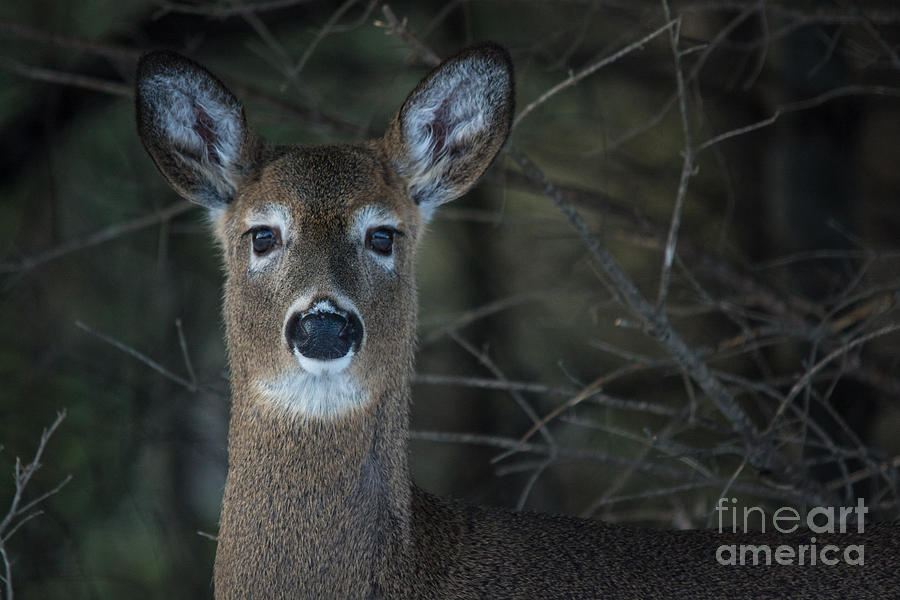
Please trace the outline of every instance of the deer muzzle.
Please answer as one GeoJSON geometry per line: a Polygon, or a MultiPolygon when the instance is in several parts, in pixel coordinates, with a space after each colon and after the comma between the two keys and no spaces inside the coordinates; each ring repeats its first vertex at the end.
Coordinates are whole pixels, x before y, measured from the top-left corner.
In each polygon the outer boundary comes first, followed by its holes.
{"type": "Polygon", "coordinates": [[[363,327],[359,317],[352,312],[339,309],[329,301],[315,302],[309,310],[294,313],[288,320],[285,329],[285,336],[292,352],[308,359],[320,361],[329,361],[341,359],[358,350],[363,338],[363,327]]]}

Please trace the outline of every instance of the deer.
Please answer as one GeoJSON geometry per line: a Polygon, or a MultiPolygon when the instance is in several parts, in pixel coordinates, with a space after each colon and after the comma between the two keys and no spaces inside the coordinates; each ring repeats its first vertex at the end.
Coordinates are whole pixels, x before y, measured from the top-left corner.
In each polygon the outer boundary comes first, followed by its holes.
{"type": "Polygon", "coordinates": [[[656,531],[571,517],[513,511],[436,497],[411,483],[407,443],[417,320],[417,298],[413,267],[421,239],[437,208],[469,191],[495,159],[509,135],[515,105],[511,55],[499,45],[486,42],[468,48],[434,68],[410,93],[381,138],[354,144],[296,146],[268,143],[250,128],[242,104],[217,77],[187,57],[160,49],[140,58],[135,82],[138,135],[159,171],[179,195],[205,208],[225,265],[223,310],[231,392],[228,461],[213,576],[215,598],[437,599],[442,598],[693,598],[752,597],[826,598],[900,597],[900,533],[896,524],[866,524],[865,530],[817,536],[819,546],[865,545],[865,565],[725,565],[716,560],[722,544],[811,544],[811,531],[803,528],[790,535],[734,535],[717,531],[656,531]]]}

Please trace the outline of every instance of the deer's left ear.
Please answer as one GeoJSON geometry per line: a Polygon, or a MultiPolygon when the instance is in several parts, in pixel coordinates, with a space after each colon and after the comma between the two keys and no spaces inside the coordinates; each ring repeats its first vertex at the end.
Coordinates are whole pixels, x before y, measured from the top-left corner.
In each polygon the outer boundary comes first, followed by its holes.
{"type": "Polygon", "coordinates": [[[491,43],[485,43],[468,49],[441,64],[420,82],[406,100],[385,136],[385,143],[396,170],[408,183],[410,197],[419,206],[424,219],[428,221],[436,207],[461,195],[471,187],[491,163],[508,136],[514,107],[512,65],[506,49],[491,43]]]}
{"type": "Polygon", "coordinates": [[[226,87],[205,69],[187,58],[172,52],[158,51],[142,56],[138,66],[136,93],[137,122],[139,134],[143,143],[159,169],[175,190],[187,199],[212,209],[221,209],[232,201],[241,182],[247,175],[254,161],[259,142],[247,125],[242,106],[226,87]]]}

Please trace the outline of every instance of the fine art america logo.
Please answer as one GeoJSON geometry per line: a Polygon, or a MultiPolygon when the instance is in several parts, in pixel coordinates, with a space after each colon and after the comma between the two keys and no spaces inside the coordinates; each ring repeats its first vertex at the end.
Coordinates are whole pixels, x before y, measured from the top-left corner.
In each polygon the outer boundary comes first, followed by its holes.
{"type": "MultiPolygon", "coordinates": [[[[817,541],[816,534],[851,533],[855,531],[861,535],[864,531],[864,516],[868,511],[863,499],[859,499],[856,507],[814,507],[802,518],[799,512],[790,506],[776,509],[769,520],[763,508],[757,506],[743,507],[740,521],[738,506],[728,506],[737,502],[736,498],[720,498],[716,507],[719,533],[750,533],[750,525],[760,524],[759,532],[764,534],[770,531],[767,526],[782,534],[796,533],[802,526],[808,528],[809,538],[807,543],[785,544],[722,544],[716,550],[716,561],[723,565],[836,565],[841,563],[849,565],[864,565],[864,544],[849,544],[842,547],[830,543],[824,544],[817,541]]],[[[776,541],[777,537],[771,536],[767,541],[776,541]]]]}

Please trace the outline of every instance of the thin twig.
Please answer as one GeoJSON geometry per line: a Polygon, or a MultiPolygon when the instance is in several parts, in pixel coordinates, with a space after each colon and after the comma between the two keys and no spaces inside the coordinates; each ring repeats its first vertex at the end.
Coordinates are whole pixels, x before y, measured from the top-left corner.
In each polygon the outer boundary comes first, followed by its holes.
{"type": "MultiPolygon", "coordinates": [[[[754,4],[744,7],[742,11],[728,22],[726,26],[720,29],[711,41],[707,43],[685,79],[686,84],[692,83],[699,77],[700,73],[714,50],[721,46],[743,22],[758,10],[758,6],[754,4]]],[[[662,107],[651,119],[621,135],[610,143],[604,146],[603,151],[609,152],[636,137],[658,125],[669,112],[679,99],[678,90],[671,94],[662,107]]],[[[682,14],[686,11],[680,8],[682,14]]]]}
{"type": "Polygon", "coordinates": [[[818,362],[807,370],[794,385],[779,405],[768,426],[763,433],[767,435],[773,431],[777,423],[787,408],[799,394],[809,385],[812,380],[823,368],[836,359],[845,355],[852,349],[874,339],[891,333],[900,330],[900,324],[891,324],[857,338],[831,352],[818,362]]]}
{"type": "Polygon", "coordinates": [[[188,4],[177,2],[163,2],[162,7],[159,12],[153,16],[158,19],[168,12],[208,16],[215,18],[226,18],[245,15],[251,13],[256,13],[277,10],[311,2],[313,0],[271,0],[264,2],[235,2],[230,5],[214,4],[188,4]]]}
{"type": "Polygon", "coordinates": [[[356,20],[346,25],[336,25],[331,28],[331,33],[343,33],[352,31],[366,24],[371,15],[374,10],[383,0],[369,0],[364,10],[356,20]]]}
{"type": "MultiPolygon", "coordinates": [[[[506,376],[501,370],[485,352],[480,352],[470,343],[461,337],[456,332],[452,331],[448,333],[453,340],[485,366],[498,381],[507,381],[506,376]]],[[[526,399],[516,390],[511,389],[507,391],[522,411],[533,423],[540,424],[540,418],[526,399]]],[[[555,446],[555,441],[549,430],[543,425],[539,425],[538,429],[544,439],[551,447],[555,446]]],[[[495,460],[503,460],[500,458],[495,458],[495,460]]]]}
{"type": "Polygon", "coordinates": [[[136,61],[142,52],[137,49],[97,42],[93,40],[55,34],[37,29],[18,23],[0,22],[0,34],[14,37],[44,44],[58,48],[79,51],[117,61],[136,61]]]}
{"type": "Polygon", "coordinates": [[[676,22],[670,20],[666,24],[635,42],[621,49],[613,54],[593,63],[573,74],[543,94],[524,108],[515,118],[512,125],[513,129],[530,113],[536,108],[564,89],[573,86],[581,80],[598,70],[641,48],[651,40],[675,26],[676,22]]]}
{"type": "Polygon", "coordinates": [[[750,74],[742,85],[742,89],[746,91],[750,90],[761,74],[765,66],[769,48],[771,43],[770,36],[769,22],[766,10],[766,0],[758,0],[757,10],[759,14],[761,37],[764,42],[761,46],[757,55],[756,62],[750,74]]]}
{"type": "Polygon", "coordinates": [[[619,368],[596,379],[578,393],[565,402],[551,410],[520,437],[521,442],[527,441],[538,429],[547,425],[554,419],[565,412],[572,409],[585,400],[594,396],[602,390],[604,386],[620,378],[647,369],[644,365],[637,363],[632,363],[619,368]]]}
{"type": "MultiPolygon", "coordinates": [[[[778,18],[795,21],[808,26],[819,24],[859,24],[863,19],[857,9],[844,8],[844,5],[818,5],[814,7],[792,2],[767,2],[766,9],[778,18]]],[[[730,12],[740,9],[750,9],[758,6],[760,0],[698,0],[693,2],[688,2],[680,5],[679,10],[684,13],[691,12],[695,13],[710,12],[730,12]]],[[[900,12],[886,4],[884,9],[872,9],[867,12],[867,17],[878,24],[892,24],[900,22],[900,12]]]]}
{"type": "Polygon", "coordinates": [[[697,153],[725,140],[741,135],[772,125],[783,115],[819,106],[835,99],[851,96],[864,95],[879,95],[900,98],[900,89],[886,86],[851,85],[833,89],[811,98],[805,100],[778,105],[771,116],[751,124],[733,129],[713,137],[697,146],[697,153]]]}
{"type": "Polygon", "coordinates": [[[517,501],[515,510],[520,511],[524,509],[527,500],[537,483],[543,473],[554,463],[554,457],[548,457],[542,461],[534,468],[521,492],[517,501]]]}
{"type": "Polygon", "coordinates": [[[172,204],[157,212],[120,223],[115,224],[101,230],[82,237],[71,240],[28,257],[0,264],[0,274],[23,271],[31,269],[70,253],[95,246],[120,237],[126,234],[167,221],[187,211],[197,205],[184,201],[172,204]]]}
{"type": "Polygon", "coordinates": [[[589,517],[601,507],[624,502],[631,502],[644,499],[675,494],[686,491],[694,491],[708,486],[703,482],[693,482],[689,483],[657,489],[653,489],[638,493],[616,496],[603,497],[594,502],[586,509],[581,512],[582,517],[589,517]]]}
{"type": "Polygon", "coordinates": [[[193,367],[183,329],[181,318],[175,318],[175,325],[178,333],[179,343],[187,372],[193,387],[192,391],[196,391],[197,385],[197,379],[193,367]]]}
{"type": "MultiPolygon", "coordinates": [[[[0,523],[0,537],[3,537],[6,530],[16,517],[35,504],[30,503],[23,509],[20,505],[25,490],[34,474],[41,466],[40,462],[48,442],[58,427],[66,417],[66,410],[64,409],[59,412],[51,425],[43,430],[38,447],[31,462],[26,465],[22,466],[21,461],[17,458],[16,467],[15,492],[8,512],[0,523]]],[[[62,488],[63,483],[57,489],[62,488]]]]}
{"type": "Polygon", "coordinates": [[[138,360],[167,378],[177,383],[192,392],[196,392],[196,388],[194,384],[180,376],[175,374],[157,362],[135,349],[111,337],[97,331],[80,321],[76,321],[75,325],[81,329],[138,360]]]}
{"type": "MultiPolygon", "coordinates": [[[[558,446],[554,449],[542,444],[530,443],[522,444],[516,439],[479,434],[418,430],[410,430],[409,439],[439,443],[453,443],[504,449],[519,452],[528,452],[541,456],[552,456],[559,460],[582,460],[632,468],[650,475],[662,477],[676,481],[695,481],[704,487],[719,488],[725,483],[726,479],[716,478],[697,480],[697,472],[668,467],[643,461],[638,461],[594,450],[558,446]]],[[[773,488],[740,482],[736,482],[732,489],[766,498],[796,501],[809,501],[809,497],[796,490],[784,487],[773,488]]]]}
{"type": "Polygon", "coordinates": [[[889,59],[894,68],[900,70],[900,56],[896,51],[884,38],[877,30],[871,19],[867,17],[862,8],[856,3],[853,4],[857,4],[857,9],[862,20],[863,26],[885,53],[889,59]]]}
{"type": "Polygon", "coordinates": [[[296,84],[299,89],[300,86],[295,77],[291,77],[290,70],[286,67],[290,62],[290,56],[284,47],[274,36],[269,28],[255,12],[246,12],[241,15],[245,22],[250,26],[263,42],[276,56],[282,65],[283,72],[296,84]]]}
{"type": "Polygon", "coordinates": [[[110,81],[73,73],[64,72],[28,65],[9,58],[0,58],[0,68],[13,72],[28,79],[85,89],[92,91],[125,97],[132,97],[134,93],[132,86],[110,81]]]}
{"type": "Polygon", "coordinates": [[[4,575],[0,576],[0,580],[4,583],[6,600],[14,600],[14,591],[12,577],[12,570],[6,549],[2,539],[0,539],[0,557],[2,557],[4,569],[4,575]]]}
{"type": "Polygon", "coordinates": [[[407,19],[404,17],[402,21],[398,19],[389,5],[383,5],[382,12],[386,21],[376,21],[375,26],[385,29],[386,35],[391,35],[399,37],[405,41],[422,59],[427,64],[431,66],[436,66],[441,62],[439,56],[430,49],[407,29],[407,19]]]}
{"type": "Polygon", "coordinates": [[[290,75],[293,77],[297,76],[304,68],[306,64],[321,41],[330,33],[337,23],[359,0],[345,0],[332,14],[326,22],[318,31],[316,35],[299,60],[290,70],[290,75]]]}
{"type": "MultiPolygon", "coordinates": [[[[678,236],[689,180],[692,174],[694,166],[694,151],[690,128],[687,104],[687,94],[681,64],[681,53],[679,49],[681,18],[679,17],[674,28],[669,29],[669,37],[671,50],[673,55],[683,139],[683,163],[675,202],[670,222],[661,271],[656,308],[659,312],[665,310],[665,304],[668,292],[672,265],[674,260],[678,236]]],[[[671,17],[667,0],[662,0],[665,17],[669,21],[671,17]]]]}
{"type": "MultiPolygon", "coordinates": [[[[443,385],[502,390],[507,391],[514,390],[526,393],[569,397],[578,394],[578,390],[571,388],[556,387],[538,383],[508,381],[493,379],[448,375],[426,374],[415,374],[412,383],[430,385],[443,385]]],[[[628,400],[607,395],[598,389],[588,396],[587,400],[604,407],[640,412],[660,416],[674,417],[680,415],[682,410],[656,403],[639,400],[628,400]]]]}
{"type": "MultiPolygon", "coordinates": [[[[27,511],[22,508],[19,512],[20,515],[24,514],[8,531],[4,533],[3,543],[6,544],[22,526],[33,519],[42,515],[44,511],[38,510],[29,514],[25,514],[27,511]]],[[[66,482],[71,479],[71,475],[66,482]]]]}
{"type": "Polygon", "coordinates": [[[28,464],[23,465],[21,459],[17,458],[14,471],[14,482],[15,490],[8,511],[0,523],[0,556],[3,566],[3,573],[0,577],[4,585],[6,600],[13,600],[14,596],[12,569],[7,548],[8,542],[20,528],[33,519],[41,515],[42,511],[32,509],[50,497],[56,494],[67,484],[71,481],[72,476],[68,475],[56,486],[49,491],[39,495],[34,499],[22,505],[23,496],[33,476],[41,467],[41,459],[49,441],[66,416],[66,412],[64,408],[57,415],[51,425],[43,430],[38,446],[32,459],[28,464]]]}
{"type": "Polygon", "coordinates": [[[444,336],[461,329],[477,321],[506,310],[526,303],[545,301],[557,296],[558,292],[540,290],[517,294],[496,300],[467,311],[457,317],[450,322],[441,325],[424,337],[421,345],[427,345],[436,341],[444,336]]]}
{"type": "Polygon", "coordinates": [[[282,94],[290,83],[295,89],[305,96],[314,107],[317,103],[314,98],[315,94],[310,86],[303,85],[298,74],[291,71],[290,65],[292,61],[288,52],[258,15],[254,11],[241,14],[243,18],[254,30],[263,42],[274,55],[274,59],[269,59],[264,55],[260,55],[285,77],[286,83],[281,86],[282,94]]]}
{"type": "Polygon", "coordinates": [[[69,473],[62,481],[49,491],[42,494],[20,508],[18,512],[22,513],[27,512],[48,498],[56,494],[72,480],[73,476],[69,473]]]}
{"type": "Polygon", "coordinates": [[[849,484],[850,485],[860,482],[873,475],[878,474],[883,474],[888,475],[894,470],[900,468],[900,456],[896,456],[891,459],[868,466],[853,473],[833,480],[826,483],[826,487],[831,490],[835,490],[849,484]]]}
{"type": "MultiPolygon", "coordinates": [[[[679,425],[680,419],[673,419],[658,433],[638,440],[642,447],[635,459],[643,463],[653,450],[661,450],[671,456],[680,456],[684,461],[688,460],[689,450],[681,445],[674,442],[670,439],[676,432],[679,425]]],[[[592,516],[596,511],[616,494],[628,481],[636,471],[632,466],[622,470],[606,488],[601,496],[580,513],[585,518],[592,516]]],[[[568,420],[567,422],[578,424],[576,420],[568,420]]]]}

